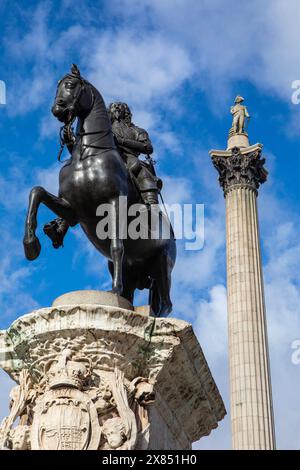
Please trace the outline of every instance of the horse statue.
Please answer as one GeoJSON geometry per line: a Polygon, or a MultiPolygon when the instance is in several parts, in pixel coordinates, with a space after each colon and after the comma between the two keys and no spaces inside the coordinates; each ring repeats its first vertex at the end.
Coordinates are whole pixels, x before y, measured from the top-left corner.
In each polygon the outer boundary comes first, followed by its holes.
{"type": "Polygon", "coordinates": [[[149,289],[149,303],[153,316],[166,316],[173,310],[170,296],[171,274],[176,258],[176,243],[172,229],[168,230],[169,236],[165,237],[161,234],[170,226],[170,222],[164,213],[159,209],[159,236],[151,237],[152,227],[148,229],[149,236],[136,239],[120,236],[128,227],[130,220],[120,216],[120,199],[125,200],[128,208],[133,204],[140,204],[149,213],[149,209],[143,202],[133,179],[130,175],[116,145],[105,103],[99,91],[90,83],[82,77],[77,66],[73,64],[71,71],[58,82],[57,91],[52,110],[53,115],[64,124],[64,130],[71,128],[71,124],[77,119],[77,124],[70,157],[61,168],[59,176],[59,193],[57,197],[40,186],[34,187],[30,192],[28,209],[25,226],[25,235],[23,240],[25,255],[28,260],[35,260],[40,255],[41,245],[36,234],[37,224],[37,215],[40,204],[43,203],[59,217],[63,219],[72,227],[79,223],[90,242],[108,259],[108,265],[112,280],[112,292],[124,297],[133,303],[135,289],[149,289]],[[109,204],[112,209],[111,223],[113,228],[111,237],[97,237],[97,226],[99,219],[97,208],[103,204],[109,204]]]}

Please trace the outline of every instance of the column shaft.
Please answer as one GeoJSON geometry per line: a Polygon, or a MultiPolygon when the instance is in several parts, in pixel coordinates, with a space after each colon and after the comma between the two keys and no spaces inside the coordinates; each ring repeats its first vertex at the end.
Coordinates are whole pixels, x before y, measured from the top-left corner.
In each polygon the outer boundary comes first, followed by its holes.
{"type": "Polygon", "coordinates": [[[229,363],[230,367],[232,439],[234,449],[275,449],[275,442],[273,411],[265,312],[265,305],[258,222],[256,197],[257,191],[248,185],[239,185],[230,189],[226,194],[227,265],[228,326],[229,342],[229,363]]]}

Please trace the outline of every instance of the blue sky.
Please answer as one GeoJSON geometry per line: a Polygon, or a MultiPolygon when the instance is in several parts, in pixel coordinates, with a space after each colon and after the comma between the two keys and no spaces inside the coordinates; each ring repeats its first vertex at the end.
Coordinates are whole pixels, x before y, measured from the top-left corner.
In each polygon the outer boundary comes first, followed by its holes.
{"type": "MultiPolygon", "coordinates": [[[[87,288],[110,289],[110,283],[105,261],[87,242],[78,227],[67,235],[64,249],[55,251],[40,229],[53,215],[45,208],[40,209],[39,222],[42,250],[40,258],[32,264],[24,259],[22,248],[23,228],[29,189],[38,184],[55,193],[60,165],[56,160],[58,149],[58,124],[49,112],[58,81],[69,69],[72,62],[78,63],[83,75],[98,87],[107,103],[120,99],[131,105],[135,122],[149,131],[154,144],[158,172],[165,180],[164,198],[169,202],[205,203],[205,245],[200,252],[185,252],[181,243],[173,280],[174,316],[192,322],[228,409],[228,377],[226,347],[225,228],[224,200],[208,155],[210,148],[224,148],[231,123],[229,108],[236,94],[243,94],[252,117],[249,129],[250,141],[263,143],[270,180],[260,189],[259,203],[277,438],[278,448],[300,448],[299,374],[300,365],[292,365],[292,341],[300,338],[300,247],[299,186],[300,107],[291,103],[292,82],[300,78],[300,61],[297,47],[300,41],[300,3],[296,0],[253,0],[238,3],[232,0],[132,0],[36,2],[14,2],[2,0],[0,6],[1,51],[0,62],[0,80],[6,81],[8,105],[0,107],[0,216],[1,232],[0,259],[0,327],[5,328],[17,317],[41,306],[49,306],[55,297],[66,291],[87,288]]],[[[230,421],[227,417],[209,437],[196,444],[196,448],[230,448],[230,421]]],[[[1,415],[5,413],[9,380],[1,373],[1,415]]]]}

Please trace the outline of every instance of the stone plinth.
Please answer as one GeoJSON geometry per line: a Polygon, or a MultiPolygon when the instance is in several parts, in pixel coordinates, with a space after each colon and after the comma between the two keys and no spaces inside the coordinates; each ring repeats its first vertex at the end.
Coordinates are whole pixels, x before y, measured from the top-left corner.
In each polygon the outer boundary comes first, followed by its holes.
{"type": "Polygon", "coordinates": [[[80,290],[66,293],[58,297],[53,301],[52,306],[55,307],[70,305],[103,305],[107,306],[118,307],[129,310],[134,310],[133,305],[126,299],[120,296],[108,291],[88,290],[80,290]]]}
{"type": "Polygon", "coordinates": [[[248,148],[249,146],[249,142],[248,135],[245,133],[242,133],[238,134],[234,134],[230,135],[228,139],[228,143],[227,150],[230,150],[235,147],[244,148],[248,148]]]}
{"type": "Polygon", "coordinates": [[[257,197],[259,186],[266,181],[267,173],[264,167],[265,160],[261,156],[261,145],[257,144],[247,148],[234,147],[231,151],[211,151],[212,161],[219,174],[219,181],[225,195],[226,206],[227,281],[229,354],[231,401],[232,442],[234,449],[275,449],[275,437],[266,321],[263,277],[258,224],[257,197]]]}
{"type": "Polygon", "coordinates": [[[2,448],[37,449],[189,449],[193,442],[210,433],[226,413],[223,403],[200,346],[193,332],[191,325],[181,320],[149,317],[120,307],[100,305],[96,303],[63,305],[64,301],[60,300],[54,306],[37,310],[16,320],[9,329],[0,333],[0,366],[19,384],[11,393],[11,414],[2,422],[1,433],[2,448]],[[13,423],[20,416],[19,425],[13,430],[13,423]]]}

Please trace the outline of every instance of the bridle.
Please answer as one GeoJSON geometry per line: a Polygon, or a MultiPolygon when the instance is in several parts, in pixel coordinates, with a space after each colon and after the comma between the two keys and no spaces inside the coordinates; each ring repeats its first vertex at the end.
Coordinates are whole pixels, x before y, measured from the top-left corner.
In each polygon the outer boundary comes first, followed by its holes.
{"type": "MultiPolygon", "coordinates": [[[[76,140],[76,136],[74,135],[74,131],[72,126],[76,118],[76,112],[78,105],[80,99],[83,91],[86,89],[87,81],[83,79],[80,75],[74,74],[66,74],[58,83],[58,88],[62,81],[68,78],[74,78],[80,81],[80,86],[74,95],[70,108],[68,108],[69,114],[71,118],[68,123],[61,126],[59,133],[60,149],[57,158],[59,162],[64,163],[61,160],[61,156],[65,146],[66,145],[74,144],[76,140]]],[[[93,105],[95,98],[92,88],[91,87],[92,101],[91,107],[93,105]]],[[[81,136],[89,134],[97,134],[101,132],[87,133],[81,133],[77,134],[81,136]]]]}
{"type": "Polygon", "coordinates": [[[63,163],[65,162],[61,160],[61,156],[63,152],[65,145],[67,145],[74,144],[76,139],[74,134],[72,125],[75,119],[75,116],[69,123],[64,125],[60,127],[59,133],[59,137],[60,147],[57,159],[59,162],[63,163]],[[67,135],[67,139],[65,138],[67,135]]]}

